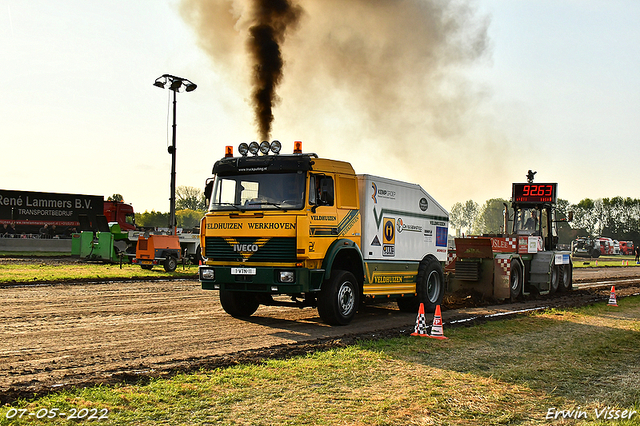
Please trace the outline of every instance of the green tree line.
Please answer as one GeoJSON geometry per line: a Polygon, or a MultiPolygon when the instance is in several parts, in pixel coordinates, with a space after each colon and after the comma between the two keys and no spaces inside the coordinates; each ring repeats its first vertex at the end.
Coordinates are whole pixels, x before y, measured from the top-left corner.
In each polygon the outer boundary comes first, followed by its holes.
{"type": "MultiPolygon", "coordinates": [[[[178,228],[189,229],[200,227],[200,221],[207,209],[205,197],[203,192],[195,187],[183,186],[176,187],[176,219],[178,228]]],[[[139,227],[168,228],[170,212],[160,212],[153,210],[151,212],[135,213],[136,225],[139,227]]]]}
{"type": "MultiPolygon", "coordinates": [[[[640,243],[640,199],[614,197],[591,200],[587,197],[576,204],[571,204],[568,200],[559,199],[557,205],[558,219],[565,219],[569,217],[569,212],[573,212],[573,220],[559,223],[559,243],[568,244],[578,236],[589,236],[594,237],[605,236],[617,240],[629,240],[640,243]]],[[[511,209],[511,204],[507,199],[495,198],[486,201],[482,206],[472,200],[464,202],[458,202],[453,205],[450,212],[450,233],[457,236],[466,235],[498,234],[503,233],[505,204],[511,209]]]]}

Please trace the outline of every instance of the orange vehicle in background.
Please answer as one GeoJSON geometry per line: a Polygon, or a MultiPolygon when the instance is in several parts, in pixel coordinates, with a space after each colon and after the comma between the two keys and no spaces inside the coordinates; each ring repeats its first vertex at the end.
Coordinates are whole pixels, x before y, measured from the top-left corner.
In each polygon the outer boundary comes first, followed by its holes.
{"type": "Polygon", "coordinates": [[[136,255],[132,262],[139,265],[144,269],[152,269],[154,265],[163,265],[166,272],[172,272],[176,269],[178,262],[182,259],[180,242],[177,236],[173,235],[141,235],[138,239],[137,244],[136,255]]]}

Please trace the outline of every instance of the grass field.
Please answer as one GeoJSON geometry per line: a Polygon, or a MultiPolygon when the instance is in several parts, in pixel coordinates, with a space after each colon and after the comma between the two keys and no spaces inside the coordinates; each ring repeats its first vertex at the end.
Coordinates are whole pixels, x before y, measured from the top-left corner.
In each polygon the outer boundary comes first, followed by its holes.
{"type": "Polygon", "coordinates": [[[156,266],[151,270],[144,270],[139,266],[128,264],[121,265],[115,264],[91,263],[53,264],[46,262],[29,264],[15,263],[0,263],[0,283],[26,283],[30,282],[88,280],[151,278],[178,277],[197,279],[198,267],[193,265],[187,265],[183,267],[180,263],[173,273],[166,273],[162,266],[156,266]]]}
{"type": "Polygon", "coordinates": [[[640,296],[619,299],[617,308],[601,304],[573,310],[556,310],[470,327],[445,328],[446,340],[442,341],[421,337],[403,337],[374,341],[365,341],[353,346],[286,360],[267,361],[259,365],[244,365],[189,374],[180,374],[168,379],[153,379],[144,383],[94,387],[62,392],[0,408],[0,425],[91,423],[87,416],[107,416],[97,424],[178,425],[525,425],[559,424],[639,425],[640,418],[640,296]],[[59,413],[75,413],[85,415],[84,421],[62,419],[59,413]],[[54,417],[49,420],[36,420],[37,415],[54,417]]]}

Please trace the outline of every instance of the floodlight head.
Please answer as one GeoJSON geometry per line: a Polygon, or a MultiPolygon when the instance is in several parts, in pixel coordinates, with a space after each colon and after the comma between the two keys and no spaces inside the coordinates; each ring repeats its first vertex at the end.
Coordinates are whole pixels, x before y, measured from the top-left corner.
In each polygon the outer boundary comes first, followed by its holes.
{"type": "Polygon", "coordinates": [[[186,92],[190,92],[195,90],[197,87],[197,85],[193,83],[189,82],[184,84],[186,84],[186,92]]]}
{"type": "Polygon", "coordinates": [[[178,91],[182,85],[183,81],[181,79],[177,79],[172,81],[170,86],[169,89],[173,91],[178,91]]]}
{"type": "Polygon", "coordinates": [[[165,87],[166,82],[167,81],[163,82],[159,80],[157,80],[152,84],[155,86],[164,89],[165,87]]]}

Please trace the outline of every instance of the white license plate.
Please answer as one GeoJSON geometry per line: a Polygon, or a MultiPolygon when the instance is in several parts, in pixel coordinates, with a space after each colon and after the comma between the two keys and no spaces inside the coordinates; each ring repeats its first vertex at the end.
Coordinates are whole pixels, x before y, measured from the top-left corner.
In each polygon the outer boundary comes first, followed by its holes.
{"type": "Polygon", "coordinates": [[[231,274],[234,275],[256,275],[256,268],[231,268],[231,274]]]}

